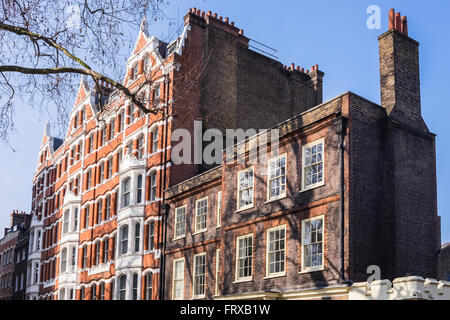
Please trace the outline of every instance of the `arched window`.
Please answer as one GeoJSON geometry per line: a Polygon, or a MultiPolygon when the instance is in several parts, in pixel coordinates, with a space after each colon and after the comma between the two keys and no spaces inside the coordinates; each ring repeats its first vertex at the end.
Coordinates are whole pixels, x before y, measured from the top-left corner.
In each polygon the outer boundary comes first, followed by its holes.
{"type": "Polygon", "coordinates": [[[136,223],[135,228],[135,241],[134,250],[135,252],[139,252],[140,248],[140,223],[136,223]]]}
{"type": "Polygon", "coordinates": [[[63,288],[61,288],[59,292],[59,300],[65,300],[65,289],[63,288]]]}
{"type": "Polygon", "coordinates": [[[74,209],[73,224],[73,226],[72,231],[74,232],[78,230],[78,209],[76,206],[74,209]]]}
{"type": "Polygon", "coordinates": [[[107,177],[108,179],[112,178],[113,172],[113,157],[112,157],[108,159],[108,168],[107,177]]]}
{"type": "Polygon", "coordinates": [[[151,272],[146,275],[146,300],[152,300],[153,286],[153,273],[151,272]]]}
{"type": "Polygon", "coordinates": [[[97,203],[97,209],[96,224],[100,224],[102,220],[103,209],[102,207],[103,201],[101,198],[97,203]]]}
{"type": "Polygon", "coordinates": [[[128,225],[124,225],[120,230],[120,254],[126,254],[128,251],[128,225]]]}
{"type": "Polygon", "coordinates": [[[76,269],[76,248],[74,245],[71,249],[71,271],[75,271],[76,269]]]}
{"type": "Polygon", "coordinates": [[[109,220],[111,216],[111,196],[107,196],[106,199],[105,218],[105,220],[109,220]]]}
{"type": "Polygon", "coordinates": [[[158,148],[158,127],[155,127],[151,132],[151,142],[152,140],[151,147],[151,152],[152,154],[156,152],[157,152],[158,148]]]}
{"type": "Polygon", "coordinates": [[[82,251],[82,268],[86,268],[87,266],[87,252],[88,254],[87,246],[83,246],[82,251]]]}
{"type": "Polygon", "coordinates": [[[134,273],[136,274],[133,274],[133,289],[132,287],[133,291],[132,290],[133,295],[132,298],[133,300],[137,300],[138,296],[138,274],[134,273]]]}
{"type": "Polygon", "coordinates": [[[130,116],[129,114],[130,119],[130,123],[132,123],[136,120],[135,117],[135,113],[136,107],[135,109],[135,104],[131,103],[130,106],[130,116]]]}
{"type": "Polygon", "coordinates": [[[99,286],[100,286],[100,294],[99,296],[100,300],[105,300],[105,285],[102,281],[99,286]]]}
{"type": "Polygon", "coordinates": [[[150,71],[151,66],[151,62],[149,56],[147,56],[144,58],[144,62],[143,67],[145,73],[146,71],[146,73],[150,71]]]}
{"type": "Polygon", "coordinates": [[[107,263],[105,262],[109,261],[109,238],[106,238],[103,242],[103,253],[104,251],[103,258],[103,263],[107,263]]]}
{"type": "Polygon", "coordinates": [[[63,221],[63,234],[64,234],[68,233],[69,229],[70,213],[68,209],[64,214],[63,221]]]}
{"type": "Polygon", "coordinates": [[[126,207],[130,205],[130,178],[126,178],[122,183],[122,207],[126,207]]]}
{"type": "Polygon", "coordinates": [[[104,162],[102,162],[99,167],[99,184],[102,184],[104,179],[104,162]]]}
{"type": "Polygon", "coordinates": [[[99,265],[100,261],[100,242],[96,242],[95,245],[95,264],[96,266],[99,265]]]}
{"type": "Polygon", "coordinates": [[[87,229],[89,227],[90,223],[89,224],[90,214],[90,208],[89,203],[85,208],[85,213],[84,228],[87,229]]]}
{"type": "Polygon", "coordinates": [[[121,275],[118,280],[119,280],[119,286],[118,284],[119,294],[119,300],[125,300],[126,298],[126,275],[121,275]]]}
{"type": "Polygon", "coordinates": [[[140,204],[142,201],[142,189],[143,179],[142,175],[138,175],[137,179],[136,192],[137,192],[136,197],[136,203],[140,204]]]}
{"type": "Polygon", "coordinates": [[[156,175],[156,171],[155,171],[150,174],[150,200],[151,202],[156,201],[156,194],[157,188],[156,184],[157,182],[156,175]]]}
{"type": "Polygon", "coordinates": [[[144,140],[143,136],[142,136],[138,138],[138,142],[137,146],[138,150],[138,159],[142,159],[144,155],[144,140]]]}
{"type": "Polygon", "coordinates": [[[61,272],[65,272],[67,267],[67,250],[65,247],[63,250],[62,248],[61,257],[61,272]]]}
{"type": "Polygon", "coordinates": [[[148,242],[148,250],[154,250],[155,248],[155,222],[153,221],[149,223],[148,242]]]}
{"type": "Polygon", "coordinates": [[[108,140],[112,140],[114,138],[115,134],[115,120],[114,118],[110,121],[110,125],[109,138],[108,140]]]}
{"type": "Polygon", "coordinates": [[[89,153],[92,153],[94,150],[94,136],[92,133],[89,138],[89,153]]]}
{"type": "Polygon", "coordinates": [[[97,293],[96,295],[97,287],[95,283],[94,283],[91,288],[91,300],[97,300],[97,293]]]}
{"type": "Polygon", "coordinates": [[[119,115],[119,132],[122,132],[124,128],[125,119],[124,115],[124,111],[121,111],[119,115]]]}

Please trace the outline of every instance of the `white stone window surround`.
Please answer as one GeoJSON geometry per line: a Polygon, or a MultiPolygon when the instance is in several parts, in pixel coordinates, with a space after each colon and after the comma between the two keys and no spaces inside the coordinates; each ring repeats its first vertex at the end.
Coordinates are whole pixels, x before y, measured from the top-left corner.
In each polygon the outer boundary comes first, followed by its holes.
{"type": "Polygon", "coordinates": [[[137,300],[141,300],[142,277],[142,270],[139,268],[126,268],[128,269],[117,270],[115,276],[114,295],[116,301],[119,296],[120,287],[119,284],[119,280],[124,274],[126,277],[126,283],[125,290],[126,288],[125,300],[132,300],[133,294],[133,274],[137,274],[138,278],[137,285],[138,285],[137,290],[137,300]]]}

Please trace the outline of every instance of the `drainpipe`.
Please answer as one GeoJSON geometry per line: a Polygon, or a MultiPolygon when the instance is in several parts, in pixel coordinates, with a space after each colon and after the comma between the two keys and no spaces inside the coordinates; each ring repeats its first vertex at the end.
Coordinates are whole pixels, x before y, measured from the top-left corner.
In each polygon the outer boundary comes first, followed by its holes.
{"type": "Polygon", "coordinates": [[[346,234],[345,225],[345,176],[344,178],[345,167],[344,163],[345,157],[345,138],[347,130],[347,125],[348,119],[341,115],[340,119],[339,128],[337,132],[340,136],[340,144],[339,142],[340,153],[339,151],[340,157],[339,163],[340,169],[340,185],[339,189],[340,197],[340,264],[339,279],[339,283],[346,283],[348,282],[345,277],[345,252],[344,248],[345,244],[345,232],[346,234]]]}
{"type": "Polygon", "coordinates": [[[168,120],[168,114],[167,110],[168,106],[168,96],[170,79],[166,73],[164,82],[164,86],[165,106],[163,111],[164,125],[164,153],[163,170],[162,193],[162,202],[160,210],[162,214],[161,224],[162,226],[162,232],[161,236],[163,240],[162,245],[160,259],[160,286],[159,299],[164,301],[164,290],[165,282],[164,284],[165,266],[165,255],[166,241],[167,217],[170,209],[169,205],[165,203],[165,195],[167,170],[167,162],[168,120]]]}

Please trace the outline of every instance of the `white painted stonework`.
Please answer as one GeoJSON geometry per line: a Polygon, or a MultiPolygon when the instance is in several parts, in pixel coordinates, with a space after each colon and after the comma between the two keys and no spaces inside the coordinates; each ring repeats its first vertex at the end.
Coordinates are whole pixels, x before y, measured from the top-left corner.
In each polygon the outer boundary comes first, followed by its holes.
{"type": "Polygon", "coordinates": [[[430,300],[450,300],[450,282],[442,281],[438,281],[434,279],[425,279],[419,276],[396,278],[392,283],[388,280],[373,281],[370,286],[367,282],[357,283],[353,284],[350,288],[348,296],[348,300],[413,300],[417,299],[430,300]]]}

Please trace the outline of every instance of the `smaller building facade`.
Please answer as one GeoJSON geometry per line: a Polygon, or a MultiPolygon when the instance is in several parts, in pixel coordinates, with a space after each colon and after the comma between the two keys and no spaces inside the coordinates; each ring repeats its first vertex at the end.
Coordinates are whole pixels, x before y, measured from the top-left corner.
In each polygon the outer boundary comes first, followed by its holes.
{"type": "Polygon", "coordinates": [[[28,244],[28,230],[30,222],[30,215],[23,212],[19,212],[16,210],[11,213],[11,224],[9,228],[5,228],[4,235],[0,242],[0,300],[23,299],[19,292],[25,288],[26,271],[27,251],[26,244],[24,249],[24,242],[28,244]]]}

